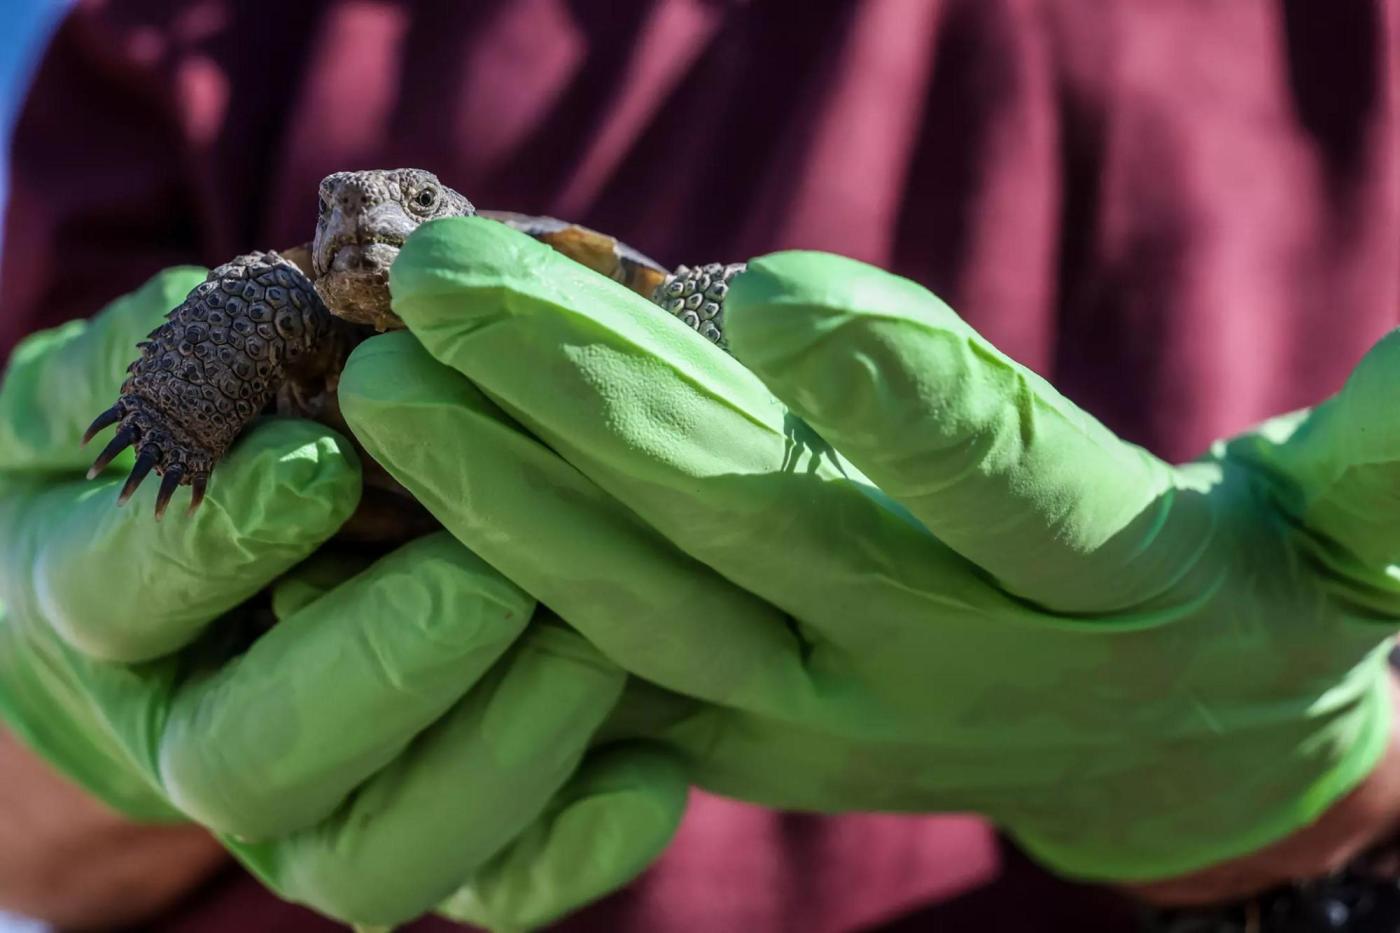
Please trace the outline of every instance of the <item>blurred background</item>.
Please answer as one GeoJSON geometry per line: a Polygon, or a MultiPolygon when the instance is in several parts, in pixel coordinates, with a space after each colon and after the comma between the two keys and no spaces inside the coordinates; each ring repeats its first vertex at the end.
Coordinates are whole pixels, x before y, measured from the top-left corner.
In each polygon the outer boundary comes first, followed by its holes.
{"type": "MultiPolygon", "coordinates": [[[[6,28],[0,31],[0,144],[0,206],[2,216],[6,199],[9,173],[8,158],[10,132],[30,77],[44,46],[68,4],[67,0],[0,0],[0,10],[6,28]]],[[[3,225],[0,225],[0,237],[3,237],[3,225]]]]}
{"type": "MultiPolygon", "coordinates": [[[[168,264],[222,262],[242,249],[280,247],[306,235],[313,184],[328,170],[406,164],[429,166],[484,206],[556,214],[617,234],[669,264],[803,247],[840,252],[880,264],[933,288],[1000,349],[1041,374],[1120,434],[1170,459],[1194,458],[1209,441],[1334,392],[1359,355],[1397,321],[1400,165],[1394,101],[1400,98],[1400,3],[1100,3],[1095,0],[718,0],[482,0],[460,4],[387,0],[87,1],[56,34],[68,0],[0,0],[0,210],[10,214],[0,279],[0,361],[23,333],[87,314],[168,264]],[[31,83],[47,43],[56,54],[31,83]]],[[[698,796],[676,844],[646,881],[582,914],[571,930],[843,930],[960,933],[1100,933],[1134,928],[1117,901],[1046,876],[980,822],[966,817],[810,819],[698,796]]],[[[195,909],[160,930],[336,930],[270,899],[246,875],[227,873],[200,903],[233,925],[220,926],[195,909]]],[[[0,914],[0,933],[36,929],[0,914]]]]}
{"type": "MultiPolygon", "coordinates": [[[[0,10],[7,28],[0,32],[0,144],[0,198],[0,216],[4,211],[9,175],[8,157],[10,132],[30,77],[44,46],[68,4],[63,0],[0,0],[0,10]]],[[[34,933],[45,929],[44,925],[0,912],[0,933],[34,933]]],[[[3,225],[0,225],[0,237],[3,237],[3,225]]]]}

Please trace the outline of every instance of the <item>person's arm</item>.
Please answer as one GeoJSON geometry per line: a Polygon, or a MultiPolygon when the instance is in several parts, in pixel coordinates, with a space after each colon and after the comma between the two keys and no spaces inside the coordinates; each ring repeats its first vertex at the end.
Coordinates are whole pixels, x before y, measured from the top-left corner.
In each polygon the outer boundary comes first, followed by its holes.
{"type": "MultiPolygon", "coordinates": [[[[32,51],[38,67],[21,110],[5,120],[5,130],[15,132],[13,155],[5,160],[4,236],[0,264],[0,360],[28,331],[92,313],[114,295],[133,288],[157,268],[199,256],[198,237],[182,242],[174,237],[185,184],[175,111],[123,56],[114,33],[102,27],[103,10],[80,3],[60,12],[61,4],[42,16],[63,20],[33,30],[46,46],[32,51]],[[106,127],[101,134],[83,131],[96,118],[106,127]],[[120,121],[96,117],[103,111],[123,113],[120,121]],[[111,184],[113,168],[121,168],[122,184],[111,184]],[[119,215],[135,222],[111,223],[119,215]]],[[[0,909],[71,929],[136,924],[174,904],[229,862],[228,854],[205,829],[192,825],[153,825],[125,817],[56,771],[9,732],[0,727],[0,909]]]]}
{"type": "Polygon", "coordinates": [[[395,307],[410,331],[371,338],[353,353],[339,387],[343,413],[366,449],[463,541],[566,617],[619,663],[650,681],[712,704],[669,735],[705,788],[765,804],[812,810],[976,811],[997,820],[1038,860],[1064,875],[1135,887],[1158,883],[1156,900],[1235,894],[1325,869],[1385,835],[1400,811],[1394,764],[1394,715],[1386,657],[1400,618],[1396,536],[1400,330],[1378,342],[1338,395],[1217,444],[1198,461],[1173,466],[1120,439],[1042,380],[999,352],[923,287],[832,254],[789,252],[756,259],[732,287],[725,309],[732,359],[613,282],[581,278],[565,259],[501,226],[470,218],[433,221],[408,239],[390,277],[395,307]],[[621,605],[650,606],[666,626],[640,625],[621,605]]]}
{"type": "MultiPolygon", "coordinates": [[[[397,925],[438,907],[496,927],[536,926],[630,881],[666,845],[685,807],[685,780],[668,756],[632,742],[596,749],[593,735],[623,701],[625,674],[521,590],[443,532],[415,539],[372,561],[324,545],[353,513],[361,491],[360,459],[342,436],[312,422],[269,418],[235,446],[198,512],[158,520],[150,513],[155,487],[140,490],[129,508],[114,508],[129,453],[87,482],[81,438],[93,407],[117,390],[130,348],[204,275],[192,268],[165,271],[93,318],[33,335],[16,349],[0,378],[0,717],[23,743],[97,798],[139,823],[200,823],[275,893],[347,922],[397,925]],[[248,601],[265,593],[275,625],[248,601]]],[[[72,840],[91,849],[93,871],[120,874],[122,861],[146,865],[147,849],[123,850],[123,832],[100,822],[67,827],[72,840]]],[[[88,877],[45,858],[15,871],[61,871],[64,891],[86,886],[88,877]]],[[[40,806],[16,787],[15,807],[40,806]]]]}
{"type": "Polygon", "coordinates": [[[204,829],[190,825],[153,825],[137,823],[110,809],[52,769],[6,731],[0,729],[0,910],[31,917],[69,930],[134,925],[164,910],[201,884],[229,860],[226,853],[204,829]]]}
{"type": "MultiPolygon", "coordinates": [[[[1146,902],[1164,907],[1199,906],[1229,903],[1287,882],[1325,877],[1340,872],[1362,853],[1391,844],[1400,820],[1400,728],[1393,726],[1384,753],[1378,763],[1358,786],[1330,807],[1317,821],[1256,852],[1172,879],[1124,886],[1129,893],[1146,902]]],[[[1400,683],[1394,673],[1391,677],[1392,722],[1400,724],[1400,683]]]]}

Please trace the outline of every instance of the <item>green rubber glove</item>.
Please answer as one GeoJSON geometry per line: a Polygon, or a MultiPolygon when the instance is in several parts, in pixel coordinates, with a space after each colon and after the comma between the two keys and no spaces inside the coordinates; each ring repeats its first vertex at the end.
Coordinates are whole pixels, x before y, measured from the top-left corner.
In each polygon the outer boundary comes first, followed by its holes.
{"type": "Polygon", "coordinates": [[[575,624],[610,658],[655,684],[707,701],[702,711],[663,732],[709,789],[766,804],[820,810],[978,811],[997,821],[1061,873],[1125,882],[1167,878],[1253,851],[1311,822],[1374,767],[1390,729],[1384,656],[1400,613],[1400,421],[1400,332],[1379,344],[1337,398],[1215,447],[1199,461],[1175,468],[1120,440],[1034,375],[1000,354],[924,288],[860,263],[827,255],[788,252],[757,261],[733,286],[726,315],[735,361],[633,295],[518,234],[479,218],[428,223],[408,241],[390,276],[395,308],[413,333],[379,336],[355,352],[341,389],[345,411],[360,440],[465,543],[575,624]]]}
{"type": "Polygon", "coordinates": [[[323,551],[306,560],[352,512],[360,495],[360,468],[352,447],[319,425],[275,418],[256,429],[223,462],[199,513],[153,521],[150,500],[113,507],[130,452],[96,483],[82,479],[89,452],[78,447],[85,419],[114,396],[134,345],[205,273],[180,268],[163,274],[92,319],[33,336],[15,351],[0,387],[0,714],[10,729],[93,794],[137,821],[195,820],[217,832],[237,857],[281,895],[343,920],[384,925],[413,918],[449,898],[454,913],[503,930],[540,923],[626,883],[661,850],[679,821],[686,787],[674,760],[641,746],[622,744],[588,753],[598,727],[616,708],[626,676],[575,633],[535,611],[535,601],[443,532],[421,539],[371,564],[323,551]],[[274,625],[263,634],[248,599],[271,583],[274,625]]]}

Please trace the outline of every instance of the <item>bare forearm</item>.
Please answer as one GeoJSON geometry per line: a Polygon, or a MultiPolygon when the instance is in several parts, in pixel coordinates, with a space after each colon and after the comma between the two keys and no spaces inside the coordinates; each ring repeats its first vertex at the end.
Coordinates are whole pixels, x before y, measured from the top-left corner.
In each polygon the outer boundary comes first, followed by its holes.
{"type": "MultiPolygon", "coordinates": [[[[1356,789],[1332,806],[1317,822],[1256,853],[1176,879],[1128,887],[1131,893],[1151,903],[1164,906],[1188,906],[1223,903],[1252,896],[1272,887],[1300,879],[1317,878],[1335,872],[1363,852],[1393,837],[1400,822],[1400,731],[1393,727],[1390,741],[1380,763],[1356,789]]],[[[1392,676],[1392,694],[1397,720],[1400,724],[1400,679],[1392,676]]]]}
{"type": "Polygon", "coordinates": [[[132,824],[60,776],[11,737],[0,730],[0,909],[31,916],[66,928],[97,929],[134,924],[161,911],[208,877],[224,863],[225,854],[203,829],[191,826],[154,827],[132,824]]]}

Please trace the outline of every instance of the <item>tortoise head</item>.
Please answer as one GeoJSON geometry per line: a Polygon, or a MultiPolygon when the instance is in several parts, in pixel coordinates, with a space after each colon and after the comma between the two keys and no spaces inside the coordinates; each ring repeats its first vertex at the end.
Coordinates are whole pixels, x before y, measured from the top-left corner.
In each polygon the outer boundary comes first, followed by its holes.
{"type": "Polygon", "coordinates": [[[433,173],[419,169],[392,169],[334,173],[322,180],[319,190],[319,214],[311,253],[317,291],[335,315],[356,323],[370,324],[381,330],[402,326],[390,307],[387,273],[407,237],[424,222],[441,217],[474,215],[477,211],[465,197],[442,184],[433,173]]]}

